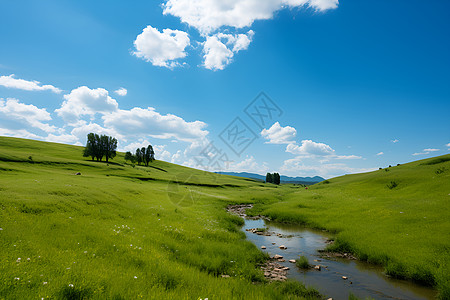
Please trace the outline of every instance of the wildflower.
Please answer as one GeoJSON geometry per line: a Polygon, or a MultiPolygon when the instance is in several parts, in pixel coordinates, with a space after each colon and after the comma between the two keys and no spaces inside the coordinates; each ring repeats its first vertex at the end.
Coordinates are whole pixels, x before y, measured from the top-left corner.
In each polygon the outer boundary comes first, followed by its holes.
{"type": "Polygon", "coordinates": [[[68,286],[73,288],[75,286],[73,284],[69,284],[68,286]]]}
{"type": "Polygon", "coordinates": [[[134,276],[135,279],[137,279],[137,276],[134,276]]]}
{"type": "Polygon", "coordinates": [[[27,261],[30,261],[32,259],[28,258],[27,257],[27,261]]]}
{"type": "Polygon", "coordinates": [[[4,228],[0,228],[0,231],[4,230],[2,229],[4,228]]]}
{"type": "Polygon", "coordinates": [[[88,251],[84,251],[85,255],[87,252],[88,251]]]}
{"type": "Polygon", "coordinates": [[[15,276],[14,280],[20,280],[20,278],[16,277],[15,276]]]}
{"type": "Polygon", "coordinates": [[[43,285],[47,285],[49,283],[47,282],[43,282],[43,285]]]}

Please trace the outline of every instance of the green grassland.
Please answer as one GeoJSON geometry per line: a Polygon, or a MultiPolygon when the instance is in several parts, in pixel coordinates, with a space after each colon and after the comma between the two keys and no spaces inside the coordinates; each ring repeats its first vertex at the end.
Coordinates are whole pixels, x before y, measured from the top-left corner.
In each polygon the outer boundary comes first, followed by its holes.
{"type": "Polygon", "coordinates": [[[287,194],[282,201],[266,201],[253,209],[253,213],[261,213],[277,221],[300,223],[308,226],[326,229],[336,234],[336,241],[330,250],[351,252],[357,255],[360,259],[383,265],[386,269],[386,273],[394,277],[411,279],[420,283],[438,287],[441,299],[450,299],[450,154],[435,158],[427,159],[363,174],[348,175],[328,180],[310,187],[287,194]]]}
{"type": "Polygon", "coordinates": [[[263,299],[319,299],[318,293],[295,282],[267,283],[258,265],[268,257],[245,239],[245,235],[239,228],[243,220],[227,213],[225,206],[237,203],[255,203],[253,214],[262,213],[278,221],[298,223],[329,230],[337,235],[333,250],[353,252],[362,259],[384,265],[389,275],[411,279],[438,287],[442,299],[450,299],[450,155],[415,162],[373,172],[339,177],[305,188],[292,185],[275,186],[237,177],[213,174],[156,160],[148,167],[127,165],[121,152],[111,163],[93,162],[82,157],[82,147],[4,137],[0,138],[0,299],[136,299],[140,298],[185,299],[223,299],[230,298],[263,299]]]}
{"type": "Polygon", "coordinates": [[[243,219],[228,214],[224,208],[229,204],[274,199],[281,199],[280,189],[245,179],[212,174],[156,160],[148,167],[126,165],[121,153],[109,164],[90,161],[82,157],[82,147],[64,145],[12,138],[0,137],[0,299],[136,299],[140,298],[177,299],[223,299],[230,298],[317,299],[318,293],[294,282],[267,284],[258,265],[268,257],[245,239],[245,234],[238,229],[243,219]],[[224,279],[219,275],[231,275],[224,279]]]}

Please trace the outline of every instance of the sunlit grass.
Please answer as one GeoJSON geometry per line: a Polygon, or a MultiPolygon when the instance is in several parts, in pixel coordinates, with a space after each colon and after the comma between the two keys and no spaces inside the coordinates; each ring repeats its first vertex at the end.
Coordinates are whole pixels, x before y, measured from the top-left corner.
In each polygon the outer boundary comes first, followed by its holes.
{"type": "Polygon", "coordinates": [[[318,183],[307,190],[301,189],[289,194],[282,201],[268,200],[254,208],[253,213],[260,213],[268,216],[277,221],[299,223],[314,227],[321,228],[337,233],[335,244],[329,248],[336,251],[352,252],[362,259],[385,266],[387,274],[393,277],[411,279],[420,283],[437,287],[443,300],[450,297],[450,170],[450,154],[441,157],[424,160],[389,168],[388,172],[383,170],[362,174],[349,175],[337,178],[329,179],[327,183],[318,183]]]}
{"type": "Polygon", "coordinates": [[[258,265],[268,257],[245,238],[245,234],[238,229],[243,219],[228,214],[224,208],[230,203],[263,201],[280,197],[279,189],[267,188],[259,183],[227,176],[219,176],[159,161],[152,162],[152,168],[126,165],[121,153],[110,164],[93,162],[81,158],[82,148],[64,145],[0,137],[0,299],[139,299],[187,299],[272,298],[285,299],[318,298],[317,292],[305,288],[299,283],[267,284],[258,265]],[[231,278],[222,278],[226,274],[231,278]]]}

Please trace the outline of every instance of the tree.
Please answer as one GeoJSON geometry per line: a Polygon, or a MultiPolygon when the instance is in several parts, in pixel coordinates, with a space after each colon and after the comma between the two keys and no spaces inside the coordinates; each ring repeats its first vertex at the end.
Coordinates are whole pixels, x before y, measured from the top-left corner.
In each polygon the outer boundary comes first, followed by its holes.
{"type": "Polygon", "coordinates": [[[148,145],[147,149],[143,148],[141,148],[145,150],[143,157],[144,155],[144,162],[147,167],[148,165],[148,164],[154,160],[154,154],[155,154],[152,146],[150,145],[148,145]]]}
{"type": "Polygon", "coordinates": [[[102,155],[102,157],[104,153],[104,155],[107,163],[110,158],[113,159],[116,155],[117,143],[117,139],[114,138],[110,136],[102,135],[100,138],[101,143],[102,155]]]}
{"type": "Polygon", "coordinates": [[[124,157],[127,162],[128,160],[132,162],[130,163],[134,163],[136,161],[136,157],[129,151],[128,150],[125,154],[125,157],[124,157]]]}
{"type": "Polygon", "coordinates": [[[271,173],[267,173],[266,176],[266,183],[273,183],[273,177],[271,173]]]}
{"type": "Polygon", "coordinates": [[[279,185],[280,183],[280,177],[279,173],[274,173],[273,176],[273,183],[279,185]]]}
{"type": "Polygon", "coordinates": [[[137,150],[136,148],[136,153],[135,157],[136,155],[136,160],[139,166],[141,164],[142,160],[141,150],[138,148],[137,150]]]}
{"type": "Polygon", "coordinates": [[[87,140],[83,155],[83,157],[91,157],[93,162],[96,155],[96,147],[98,146],[96,143],[95,134],[93,133],[89,133],[87,136],[87,140]]]}

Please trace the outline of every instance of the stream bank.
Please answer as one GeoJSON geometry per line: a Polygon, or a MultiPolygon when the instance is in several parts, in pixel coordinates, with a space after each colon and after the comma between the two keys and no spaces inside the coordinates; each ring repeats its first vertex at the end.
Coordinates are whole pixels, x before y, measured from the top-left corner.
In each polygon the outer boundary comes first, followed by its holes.
{"type": "Polygon", "coordinates": [[[335,299],[348,299],[350,293],[363,299],[367,297],[375,299],[424,299],[428,300],[435,299],[437,292],[432,288],[421,286],[409,281],[392,279],[386,276],[382,267],[359,261],[349,253],[339,253],[321,252],[330,242],[333,237],[330,233],[318,230],[314,230],[290,224],[283,224],[272,222],[262,216],[248,218],[244,210],[251,208],[251,205],[234,205],[228,207],[228,211],[244,218],[245,223],[242,229],[245,233],[247,238],[263,251],[268,253],[271,259],[262,267],[266,278],[271,281],[276,280],[285,280],[289,278],[299,281],[318,290],[322,294],[335,299]],[[296,267],[294,262],[301,256],[305,256],[312,267],[307,270],[302,270],[296,267]],[[268,269],[267,264],[274,264],[268,269]],[[278,270],[284,270],[283,274],[278,270]]]}

